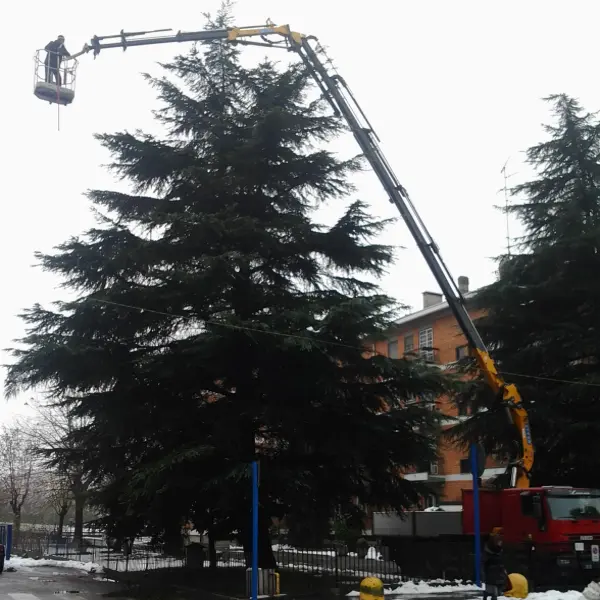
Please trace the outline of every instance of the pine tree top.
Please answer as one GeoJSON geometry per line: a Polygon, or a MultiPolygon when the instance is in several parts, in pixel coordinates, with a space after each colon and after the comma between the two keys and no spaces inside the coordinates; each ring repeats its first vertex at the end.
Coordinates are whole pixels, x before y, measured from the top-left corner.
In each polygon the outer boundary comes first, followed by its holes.
{"type": "Polygon", "coordinates": [[[546,98],[552,105],[556,123],[544,127],[549,139],[530,148],[527,152],[527,161],[539,175],[536,179],[517,186],[512,191],[513,196],[526,201],[512,205],[511,210],[519,217],[526,229],[525,248],[534,249],[551,246],[563,253],[578,246],[579,238],[597,238],[600,221],[599,217],[600,149],[600,125],[595,113],[585,113],[578,101],[563,94],[546,98]]]}
{"type": "MultiPolygon", "coordinates": [[[[511,208],[524,225],[526,233],[519,253],[501,257],[498,280],[479,292],[477,302],[488,314],[477,323],[505,379],[518,385],[525,406],[530,413],[533,440],[537,450],[534,483],[597,486],[592,474],[598,470],[597,460],[589,450],[600,433],[598,404],[600,345],[600,286],[597,274],[600,270],[600,125],[596,113],[586,113],[576,100],[564,94],[547,98],[553,109],[554,122],[544,128],[549,138],[527,150],[527,156],[536,173],[532,180],[513,188],[513,195],[520,201],[511,208]]],[[[453,431],[462,441],[484,438],[489,451],[514,452],[515,434],[503,416],[504,406],[477,384],[469,386],[460,402],[491,409],[453,431]]]]}
{"type": "MultiPolygon", "coordinates": [[[[392,262],[392,249],[377,242],[377,236],[390,221],[372,218],[366,202],[353,198],[352,176],[362,167],[360,157],[339,158],[325,145],[345,128],[316,94],[302,65],[280,68],[268,60],[248,69],[240,64],[234,47],[214,41],[203,54],[195,50],[167,65],[165,78],[149,78],[164,106],[157,116],[168,132],[162,137],[125,132],[97,136],[114,157],[112,169],[133,186],[131,194],[95,189],[88,196],[101,216],[97,227],[60,245],[53,254],[38,254],[42,267],[59,275],[80,297],[49,310],[36,305],[22,316],[29,330],[9,372],[7,391],[43,385],[91,423],[78,434],[78,447],[90,448],[83,461],[99,487],[98,501],[121,531],[151,525],[154,531],[173,531],[181,518],[193,514],[199,524],[210,517],[243,530],[248,498],[248,463],[258,454],[261,460],[261,502],[270,515],[279,511],[300,513],[310,506],[329,517],[355,497],[368,504],[408,507],[418,499],[418,487],[397,476],[403,470],[435,456],[438,419],[431,411],[405,405],[404,398],[444,392],[448,385],[440,373],[415,363],[365,356],[363,342],[386,331],[396,314],[396,304],[373,283],[392,262]],[[315,210],[324,203],[346,203],[342,216],[330,227],[316,222],[315,210]]],[[[224,13],[211,25],[223,26],[224,13]]]]}

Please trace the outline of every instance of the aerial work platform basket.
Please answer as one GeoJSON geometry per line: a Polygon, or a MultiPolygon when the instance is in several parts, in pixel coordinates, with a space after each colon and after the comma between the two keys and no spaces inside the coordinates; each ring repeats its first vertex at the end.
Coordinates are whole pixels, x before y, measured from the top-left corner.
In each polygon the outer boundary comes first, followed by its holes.
{"type": "Polygon", "coordinates": [[[34,92],[35,96],[48,102],[66,106],[73,102],[75,95],[76,72],[78,63],[76,59],[67,57],[63,58],[59,64],[57,56],[51,56],[55,53],[38,50],[35,55],[34,86],[34,92]]]}

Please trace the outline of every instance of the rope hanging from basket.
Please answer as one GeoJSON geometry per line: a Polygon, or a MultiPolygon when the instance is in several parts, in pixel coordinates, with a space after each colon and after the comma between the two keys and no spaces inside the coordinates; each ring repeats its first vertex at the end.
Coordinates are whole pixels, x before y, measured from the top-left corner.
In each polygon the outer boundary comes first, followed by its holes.
{"type": "Polygon", "coordinates": [[[56,73],[57,77],[56,78],[57,100],[57,131],[60,132],[60,87],[59,83],[60,79],[60,67],[58,67],[56,73]]]}

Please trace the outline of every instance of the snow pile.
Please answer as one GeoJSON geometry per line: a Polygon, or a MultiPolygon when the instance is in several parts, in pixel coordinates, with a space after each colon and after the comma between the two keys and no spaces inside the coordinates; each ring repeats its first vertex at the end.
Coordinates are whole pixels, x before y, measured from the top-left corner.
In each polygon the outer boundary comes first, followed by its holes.
{"type": "MultiPolygon", "coordinates": [[[[482,589],[473,584],[464,583],[460,580],[453,581],[435,580],[430,581],[404,582],[399,586],[394,589],[385,589],[385,595],[391,596],[395,595],[399,596],[406,595],[418,595],[431,596],[438,595],[442,598],[444,594],[466,592],[481,592],[482,589]]],[[[553,590],[547,592],[537,593],[531,593],[527,596],[527,600],[585,600],[581,593],[576,591],[571,591],[561,592],[553,590]]],[[[352,591],[346,595],[354,598],[360,595],[358,591],[352,591]]]]}
{"type": "Polygon", "coordinates": [[[24,568],[49,567],[56,567],[76,569],[88,572],[102,572],[103,568],[98,564],[91,562],[86,562],[71,560],[64,560],[41,559],[25,558],[14,556],[7,562],[7,567],[24,568]]]}
{"type": "MultiPolygon", "coordinates": [[[[463,580],[447,581],[439,579],[438,580],[411,582],[413,581],[403,582],[397,587],[393,589],[385,589],[385,595],[417,595],[424,594],[426,595],[463,592],[480,591],[482,589],[473,584],[466,584],[461,581],[463,580]]],[[[357,591],[352,591],[346,596],[358,596],[361,594],[357,591]]]]}
{"type": "Polygon", "coordinates": [[[367,559],[376,560],[382,560],[382,555],[378,552],[376,548],[372,546],[369,546],[367,554],[365,558],[367,559]]]}
{"type": "Polygon", "coordinates": [[[583,597],[587,600],[600,600],[600,583],[592,581],[583,591],[583,597]]]}
{"type": "Polygon", "coordinates": [[[451,593],[473,591],[478,591],[482,589],[474,584],[465,584],[461,581],[452,581],[435,580],[433,581],[405,582],[396,588],[389,591],[389,595],[406,595],[447,593],[451,593]]]}
{"type": "Polygon", "coordinates": [[[292,546],[285,544],[273,544],[271,549],[275,552],[282,552],[298,554],[304,555],[325,556],[335,556],[336,552],[333,550],[315,550],[303,549],[299,550],[292,546]]]}
{"type": "Polygon", "coordinates": [[[536,593],[531,593],[527,596],[527,600],[582,600],[582,594],[577,591],[570,591],[562,592],[551,590],[551,591],[536,593]]]}
{"type": "MultiPolygon", "coordinates": [[[[184,560],[168,557],[156,559],[138,558],[130,558],[128,561],[125,557],[114,560],[107,561],[106,566],[107,569],[121,572],[128,571],[146,571],[167,568],[179,568],[184,566],[184,560]]],[[[223,566],[227,566],[225,563],[223,566]]]]}
{"type": "Polygon", "coordinates": [[[272,546],[272,550],[276,552],[281,551],[288,551],[297,552],[296,548],[287,544],[273,544],[272,546]]]}

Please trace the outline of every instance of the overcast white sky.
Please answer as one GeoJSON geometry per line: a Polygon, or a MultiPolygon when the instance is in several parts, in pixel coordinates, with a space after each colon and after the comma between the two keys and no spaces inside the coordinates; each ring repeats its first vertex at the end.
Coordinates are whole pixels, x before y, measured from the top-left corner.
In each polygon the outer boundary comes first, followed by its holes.
{"type": "MultiPolygon", "coordinates": [[[[495,264],[489,259],[505,249],[505,217],[493,207],[502,202],[500,169],[508,158],[513,181],[526,175],[521,152],[541,139],[541,123],[549,118],[542,96],[563,92],[579,97],[588,110],[600,109],[600,88],[597,84],[599,3],[594,1],[504,0],[374,0],[354,4],[337,0],[238,0],[236,13],[238,25],[256,25],[268,18],[320,38],[381,137],[386,155],[438,243],[453,275],[468,275],[474,288],[492,281],[495,264]]],[[[92,138],[92,133],[139,128],[155,133],[150,110],[156,106],[154,95],[142,79],[140,72],[160,73],[157,62],[167,60],[186,47],[173,45],[104,51],[94,62],[91,54],[80,58],[75,104],[61,111],[61,130],[57,132],[57,108],[34,98],[32,91],[34,50],[62,33],[72,54],[93,36],[132,30],[164,28],[195,30],[203,28],[202,12],[216,10],[219,0],[103,0],[99,2],[33,0],[29,2],[7,2],[0,8],[5,56],[3,73],[4,89],[0,96],[3,150],[0,237],[2,295],[0,299],[0,348],[5,348],[24,331],[16,314],[24,307],[65,297],[56,280],[32,267],[34,250],[47,250],[93,223],[83,192],[89,188],[109,188],[115,184],[101,165],[108,158],[92,138]]],[[[398,222],[383,238],[384,242],[406,246],[383,285],[387,292],[418,310],[422,291],[437,288],[404,225],[398,222]]],[[[360,196],[371,203],[375,215],[396,216],[373,174],[367,173],[358,178],[360,196]]],[[[0,406],[0,421],[22,409],[24,398],[0,406]]],[[[251,62],[268,52],[245,49],[251,62]]],[[[332,220],[335,209],[323,213],[323,220],[332,220]]]]}

